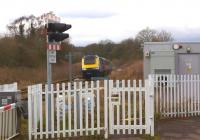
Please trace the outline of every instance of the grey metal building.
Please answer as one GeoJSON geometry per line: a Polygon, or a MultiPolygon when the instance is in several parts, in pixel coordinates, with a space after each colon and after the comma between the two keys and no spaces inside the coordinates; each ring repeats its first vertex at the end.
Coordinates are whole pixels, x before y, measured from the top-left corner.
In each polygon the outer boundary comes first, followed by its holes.
{"type": "Polygon", "coordinates": [[[200,74],[200,42],[145,42],[144,45],[144,52],[143,50],[144,56],[144,78],[147,78],[149,74],[200,74]]]}

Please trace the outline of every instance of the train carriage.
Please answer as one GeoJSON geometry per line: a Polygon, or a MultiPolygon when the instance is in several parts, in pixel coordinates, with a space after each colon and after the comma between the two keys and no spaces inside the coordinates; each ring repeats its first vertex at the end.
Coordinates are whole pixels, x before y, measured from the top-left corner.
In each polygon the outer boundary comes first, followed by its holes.
{"type": "Polygon", "coordinates": [[[82,58],[82,74],[83,78],[88,79],[90,79],[92,77],[97,77],[106,76],[110,73],[112,69],[112,65],[111,61],[108,60],[102,57],[100,57],[97,55],[87,55],[82,58]]]}

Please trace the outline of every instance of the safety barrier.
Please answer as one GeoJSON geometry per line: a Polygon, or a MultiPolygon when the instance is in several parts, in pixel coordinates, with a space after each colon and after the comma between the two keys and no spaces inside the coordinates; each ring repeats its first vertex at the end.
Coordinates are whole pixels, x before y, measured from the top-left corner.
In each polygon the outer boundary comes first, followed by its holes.
{"type": "Polygon", "coordinates": [[[0,140],[5,140],[10,139],[14,137],[18,134],[17,129],[17,115],[16,104],[14,103],[12,104],[1,107],[0,108],[0,140]]]}
{"type": "Polygon", "coordinates": [[[13,138],[14,137],[20,133],[18,133],[19,129],[19,119],[18,119],[16,103],[11,103],[15,100],[13,99],[15,95],[14,94],[16,92],[18,92],[17,83],[15,82],[16,83],[0,85],[0,91],[1,101],[1,105],[4,105],[0,107],[0,140],[9,139],[13,138]],[[9,96],[8,94],[9,92],[9,96]],[[13,93],[13,96],[12,94],[13,93]]]}

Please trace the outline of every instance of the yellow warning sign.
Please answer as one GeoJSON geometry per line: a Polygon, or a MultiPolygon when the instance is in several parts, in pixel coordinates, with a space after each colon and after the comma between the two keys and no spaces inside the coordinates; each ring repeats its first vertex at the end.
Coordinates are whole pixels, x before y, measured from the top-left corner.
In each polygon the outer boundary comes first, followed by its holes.
{"type": "Polygon", "coordinates": [[[186,63],[186,71],[188,72],[192,72],[192,64],[190,63],[186,63]]]}

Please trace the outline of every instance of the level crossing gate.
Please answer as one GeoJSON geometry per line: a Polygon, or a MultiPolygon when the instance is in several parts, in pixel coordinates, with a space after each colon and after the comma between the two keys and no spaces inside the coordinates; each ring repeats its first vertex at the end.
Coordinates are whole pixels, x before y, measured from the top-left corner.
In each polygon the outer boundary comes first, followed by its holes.
{"type": "MultiPolygon", "coordinates": [[[[17,103],[13,103],[9,104],[7,99],[3,98],[1,98],[0,97],[1,101],[6,105],[0,106],[0,140],[6,140],[11,139],[18,135],[19,133],[19,118],[17,108],[17,103]]],[[[0,85],[0,94],[4,94],[4,92],[17,92],[18,90],[17,82],[12,84],[8,84],[0,85]]]]}
{"type": "Polygon", "coordinates": [[[154,93],[152,84],[154,84],[149,80],[145,80],[145,84],[144,82],[143,85],[141,80],[139,80],[138,84],[136,80],[131,81],[129,80],[125,81],[125,80],[120,81],[118,80],[114,82],[111,79],[109,82],[109,134],[145,134],[143,133],[148,134],[154,135],[154,104],[153,95],[154,93]]]}
{"type": "Polygon", "coordinates": [[[36,139],[51,138],[70,137],[77,136],[98,135],[103,134],[106,139],[109,135],[118,134],[149,134],[154,135],[154,102],[152,81],[150,77],[143,85],[141,80],[137,84],[135,80],[131,81],[119,80],[115,81],[111,80],[100,81],[80,82],[56,84],[51,84],[51,90],[49,90],[47,85],[37,84],[39,85],[33,85],[28,87],[28,100],[29,122],[29,140],[33,138],[36,139]],[[52,110],[47,110],[49,105],[52,110]],[[48,121],[50,117],[50,124],[48,121]]]}

